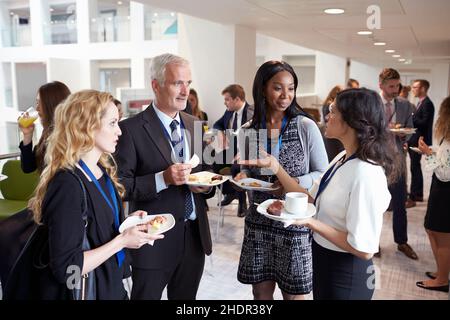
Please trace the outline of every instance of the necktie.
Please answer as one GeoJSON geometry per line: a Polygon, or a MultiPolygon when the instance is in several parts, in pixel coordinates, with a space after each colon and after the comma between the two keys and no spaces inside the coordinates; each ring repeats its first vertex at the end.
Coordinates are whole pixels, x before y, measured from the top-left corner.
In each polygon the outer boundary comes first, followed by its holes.
{"type": "Polygon", "coordinates": [[[388,126],[391,121],[392,115],[393,115],[392,112],[392,104],[391,102],[387,102],[386,105],[386,123],[388,126]]]}
{"type": "MultiPolygon", "coordinates": [[[[179,135],[177,130],[179,123],[177,120],[173,120],[170,125],[171,133],[171,141],[177,161],[180,163],[184,162],[184,141],[179,135]]],[[[184,219],[188,219],[193,211],[193,207],[190,190],[185,186],[185,210],[184,219]]]]}
{"type": "MultiPolygon", "coordinates": [[[[238,113],[236,112],[234,112],[234,117],[232,125],[232,130],[235,131],[236,131],[238,126],[237,127],[238,113]]],[[[234,157],[237,153],[237,138],[235,135],[233,138],[234,149],[233,147],[233,155],[234,157]]]]}
{"type": "Polygon", "coordinates": [[[177,120],[173,120],[170,125],[171,131],[171,140],[172,146],[174,150],[177,161],[177,162],[181,163],[184,162],[184,156],[183,143],[184,141],[180,137],[177,130],[179,123],[177,120]]]}
{"type": "Polygon", "coordinates": [[[422,100],[419,100],[418,105],[417,103],[416,110],[418,110],[419,109],[422,103],[422,100]]]}
{"type": "Polygon", "coordinates": [[[237,122],[238,116],[237,112],[234,112],[234,118],[232,126],[233,131],[236,131],[237,129],[237,122]]]}

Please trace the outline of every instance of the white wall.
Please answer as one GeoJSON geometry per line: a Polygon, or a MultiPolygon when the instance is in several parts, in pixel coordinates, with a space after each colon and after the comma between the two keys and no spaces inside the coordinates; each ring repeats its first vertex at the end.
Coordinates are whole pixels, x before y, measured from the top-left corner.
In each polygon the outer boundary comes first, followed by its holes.
{"type": "Polygon", "coordinates": [[[353,60],[352,59],[350,67],[350,72],[349,77],[355,79],[360,83],[360,87],[365,87],[374,90],[378,92],[379,90],[378,84],[378,80],[379,74],[384,67],[378,66],[373,66],[369,65],[353,60]]]}
{"type": "MultiPolygon", "coordinates": [[[[345,79],[346,59],[344,58],[292,44],[287,42],[264,35],[258,34],[257,36],[256,55],[263,58],[264,61],[273,60],[282,60],[283,56],[292,55],[316,55],[315,68],[315,84],[314,93],[318,96],[320,100],[325,99],[329,92],[335,85],[340,84],[344,85],[345,79]]],[[[303,92],[300,85],[296,95],[310,94],[310,92],[303,92]]]]}
{"type": "Polygon", "coordinates": [[[440,64],[434,64],[431,69],[431,78],[429,79],[430,83],[429,95],[434,103],[436,110],[436,117],[437,113],[439,107],[442,102],[449,94],[449,82],[450,64],[446,63],[442,63],[440,64]]]}
{"type": "Polygon", "coordinates": [[[36,94],[39,87],[47,82],[46,67],[45,63],[15,63],[18,104],[18,108],[20,111],[24,111],[31,106],[35,105],[36,94]]]}
{"type": "Polygon", "coordinates": [[[80,90],[84,88],[82,81],[81,74],[82,71],[81,66],[81,62],[78,60],[69,59],[65,59],[49,58],[47,64],[47,82],[58,81],[62,82],[67,85],[71,92],[75,92],[80,90]]]}
{"type": "Polygon", "coordinates": [[[198,92],[201,107],[207,113],[211,123],[220,118],[223,114],[225,110],[221,93],[226,86],[235,82],[235,54],[234,50],[235,46],[234,27],[215,23],[185,15],[179,15],[178,25],[179,37],[179,54],[190,61],[193,79],[192,87],[198,92]]]}
{"type": "Polygon", "coordinates": [[[286,42],[278,39],[261,34],[257,34],[256,41],[256,55],[264,58],[263,61],[276,60],[282,60],[283,55],[314,55],[317,51],[303,47],[286,42]]]}
{"type": "Polygon", "coordinates": [[[345,85],[345,81],[346,59],[344,58],[322,52],[316,50],[316,74],[315,79],[316,83],[315,85],[316,89],[315,92],[318,96],[320,100],[324,100],[327,96],[329,92],[334,86],[339,85],[345,85]]]}
{"type": "Polygon", "coordinates": [[[236,26],[235,29],[235,83],[242,85],[246,94],[246,101],[253,105],[252,88],[256,70],[256,30],[241,26],[236,26]]]}

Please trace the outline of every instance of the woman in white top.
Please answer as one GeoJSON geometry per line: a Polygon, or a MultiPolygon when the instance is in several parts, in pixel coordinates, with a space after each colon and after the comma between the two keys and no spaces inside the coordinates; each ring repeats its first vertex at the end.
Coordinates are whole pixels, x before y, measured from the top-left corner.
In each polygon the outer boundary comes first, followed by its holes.
{"type": "Polygon", "coordinates": [[[309,194],[309,202],[315,202],[317,209],[316,217],[296,221],[293,223],[307,226],[314,231],[313,254],[313,287],[314,299],[371,299],[375,288],[375,276],[371,258],[378,250],[384,212],[388,207],[391,198],[388,188],[388,181],[398,176],[398,162],[395,152],[389,148],[394,144],[388,143],[389,135],[385,126],[382,100],[376,92],[366,89],[348,89],[339,93],[334,104],[330,108],[329,118],[325,134],[327,138],[335,138],[340,140],[346,149],[332,161],[328,170],[309,192],[303,188],[283,170],[274,157],[268,156],[264,160],[242,161],[246,164],[268,167],[275,172],[287,191],[297,191],[309,194]]]}
{"type": "Polygon", "coordinates": [[[448,97],[442,102],[439,112],[439,116],[436,123],[435,135],[440,144],[436,149],[432,149],[425,144],[421,136],[419,140],[419,148],[422,153],[426,155],[425,159],[427,168],[433,170],[433,175],[424,226],[428,235],[437,266],[437,272],[428,272],[424,273],[431,279],[417,282],[416,285],[425,289],[449,292],[450,254],[450,190],[450,97],[448,97]]]}

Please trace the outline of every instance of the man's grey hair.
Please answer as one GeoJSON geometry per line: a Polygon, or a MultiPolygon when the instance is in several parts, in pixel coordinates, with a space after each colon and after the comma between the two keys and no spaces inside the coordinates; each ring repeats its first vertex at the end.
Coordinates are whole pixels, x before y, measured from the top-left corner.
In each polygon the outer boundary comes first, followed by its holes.
{"type": "Polygon", "coordinates": [[[170,53],[166,53],[155,57],[151,60],[150,73],[151,80],[157,80],[160,85],[164,87],[166,65],[171,64],[189,65],[189,62],[185,59],[179,56],[170,53]]]}

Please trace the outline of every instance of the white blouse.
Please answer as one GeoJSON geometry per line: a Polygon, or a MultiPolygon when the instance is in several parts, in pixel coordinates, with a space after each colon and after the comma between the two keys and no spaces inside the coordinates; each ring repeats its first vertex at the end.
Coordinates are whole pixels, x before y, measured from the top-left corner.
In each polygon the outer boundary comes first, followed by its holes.
{"type": "MultiPolygon", "coordinates": [[[[326,224],[338,230],[348,233],[347,240],[352,247],[359,251],[367,253],[374,253],[378,252],[384,213],[388,208],[391,197],[383,168],[358,159],[351,159],[338,168],[325,189],[319,196],[316,202],[317,211],[316,218],[326,224]]],[[[328,249],[341,252],[346,252],[317,233],[314,233],[314,240],[320,245],[328,249]]],[[[316,197],[319,181],[311,191],[312,195],[316,197]]],[[[330,166],[344,155],[345,150],[331,162],[330,166]]]]}
{"type": "Polygon", "coordinates": [[[450,182],[450,140],[444,140],[442,144],[436,148],[433,148],[433,154],[425,157],[425,165],[428,170],[433,170],[437,178],[443,182],[450,182]]]}

